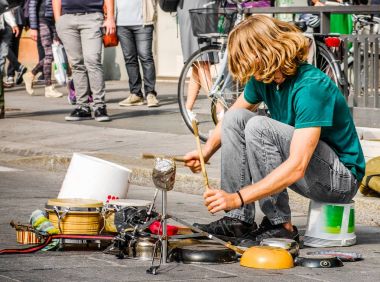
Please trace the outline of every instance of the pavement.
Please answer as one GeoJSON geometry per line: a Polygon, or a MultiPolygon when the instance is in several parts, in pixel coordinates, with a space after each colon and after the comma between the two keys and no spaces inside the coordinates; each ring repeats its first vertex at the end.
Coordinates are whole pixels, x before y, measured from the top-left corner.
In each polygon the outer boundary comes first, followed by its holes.
{"type": "MultiPolygon", "coordinates": [[[[43,97],[42,87],[37,88],[37,96],[29,96],[21,86],[6,91],[6,119],[0,121],[0,203],[2,207],[0,211],[0,248],[11,247],[15,240],[14,232],[8,225],[11,217],[21,222],[27,222],[32,211],[37,208],[42,208],[47,199],[56,197],[73,153],[78,152],[96,156],[122,165],[132,169],[131,188],[128,196],[132,198],[151,199],[153,192],[151,178],[152,160],[145,160],[141,158],[142,153],[181,155],[196,148],[195,140],[183,122],[178,107],[176,93],[177,84],[172,82],[159,82],[157,86],[161,107],[151,109],[144,106],[121,108],[117,103],[126,97],[128,92],[127,81],[107,81],[107,99],[108,111],[114,121],[107,123],[99,123],[93,120],[78,122],[66,122],[63,117],[71,112],[73,106],[69,105],[66,98],[56,99],[43,97]]],[[[154,280],[209,280],[224,279],[240,281],[251,280],[253,276],[259,281],[331,281],[354,280],[377,281],[380,271],[376,266],[380,263],[380,199],[363,197],[358,193],[355,198],[358,245],[343,249],[363,253],[365,261],[347,264],[341,269],[312,270],[299,267],[285,271],[263,271],[241,268],[238,264],[210,266],[170,264],[162,275],[146,277],[145,270],[148,263],[134,260],[119,260],[99,252],[78,251],[70,252],[52,252],[29,255],[0,256],[0,281],[43,281],[49,277],[59,281],[69,280],[76,281],[98,280],[107,281],[121,280],[130,281],[139,281],[146,278],[154,280]]],[[[202,204],[203,181],[201,175],[195,175],[179,164],[177,168],[176,184],[173,191],[169,193],[169,204],[175,213],[191,223],[195,221],[207,222],[216,218],[209,215],[202,204]]],[[[367,159],[380,155],[380,129],[358,128],[364,152],[367,159]]],[[[290,191],[290,199],[294,223],[304,229],[307,219],[308,201],[296,194],[290,191]]],[[[213,186],[219,185],[220,157],[218,152],[210,161],[207,171],[213,186]]],[[[257,221],[261,221],[259,213],[257,221]]]]}

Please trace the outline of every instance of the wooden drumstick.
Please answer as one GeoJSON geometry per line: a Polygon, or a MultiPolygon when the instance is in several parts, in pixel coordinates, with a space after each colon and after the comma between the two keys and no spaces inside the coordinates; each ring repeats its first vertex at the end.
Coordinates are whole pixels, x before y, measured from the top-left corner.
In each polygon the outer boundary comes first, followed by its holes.
{"type": "Polygon", "coordinates": [[[149,153],[143,153],[142,156],[142,158],[147,159],[154,159],[158,157],[172,159],[175,161],[180,162],[185,162],[184,158],[180,156],[161,155],[157,155],[149,153]]]}
{"type": "MultiPolygon", "coordinates": [[[[158,155],[150,153],[143,153],[142,156],[143,159],[154,159],[158,157],[160,158],[164,158],[173,159],[174,161],[184,163],[185,161],[183,156],[164,155],[158,155]]],[[[206,164],[210,164],[208,161],[206,164]]]]}
{"type": "Polygon", "coordinates": [[[205,166],[204,158],[203,155],[200,141],[198,128],[196,119],[192,121],[192,126],[194,133],[195,139],[196,137],[197,148],[201,164],[202,174],[204,178],[205,186],[206,189],[210,189],[209,184],[209,182],[205,166]]]}

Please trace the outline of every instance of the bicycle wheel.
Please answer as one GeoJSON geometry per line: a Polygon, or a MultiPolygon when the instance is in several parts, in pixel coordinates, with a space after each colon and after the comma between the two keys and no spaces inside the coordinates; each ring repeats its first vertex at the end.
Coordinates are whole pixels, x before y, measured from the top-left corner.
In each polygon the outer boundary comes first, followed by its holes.
{"type": "Polygon", "coordinates": [[[237,82],[233,81],[228,73],[228,69],[225,60],[223,60],[225,49],[225,45],[220,44],[203,47],[192,55],[182,70],[178,86],[178,99],[180,111],[186,125],[193,133],[192,124],[192,120],[196,119],[198,123],[199,134],[202,141],[206,141],[218,121],[222,116],[225,110],[229,108],[237,98],[241,92],[242,88],[237,82]]]}
{"type": "Polygon", "coordinates": [[[342,73],[340,69],[340,65],[338,64],[334,55],[325,45],[324,43],[317,41],[316,44],[317,49],[316,54],[316,67],[326,74],[326,75],[330,77],[331,79],[338,87],[342,92],[343,94],[344,79],[342,73]]]}

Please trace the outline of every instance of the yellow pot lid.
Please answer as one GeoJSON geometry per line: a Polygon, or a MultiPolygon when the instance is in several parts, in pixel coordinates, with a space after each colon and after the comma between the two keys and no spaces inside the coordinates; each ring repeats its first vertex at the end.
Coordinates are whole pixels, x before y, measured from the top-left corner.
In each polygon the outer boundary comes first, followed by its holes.
{"type": "Polygon", "coordinates": [[[67,207],[69,208],[74,207],[81,208],[79,207],[88,208],[98,208],[103,206],[103,202],[97,200],[87,199],[68,198],[66,199],[49,199],[47,203],[48,206],[67,207]]]}
{"type": "Polygon", "coordinates": [[[262,269],[286,269],[294,267],[293,259],[289,252],[284,249],[276,247],[266,246],[255,246],[246,250],[242,256],[240,261],[240,265],[246,267],[262,269]]]}

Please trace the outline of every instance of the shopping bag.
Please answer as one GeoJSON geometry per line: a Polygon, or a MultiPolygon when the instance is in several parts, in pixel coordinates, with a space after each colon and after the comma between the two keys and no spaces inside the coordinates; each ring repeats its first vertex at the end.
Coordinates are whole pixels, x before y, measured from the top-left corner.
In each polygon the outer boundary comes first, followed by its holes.
{"type": "Polygon", "coordinates": [[[64,48],[62,44],[55,41],[52,45],[53,54],[54,62],[53,66],[54,70],[54,75],[56,80],[59,85],[65,85],[67,82],[67,67],[68,69],[67,57],[64,48]]]}

